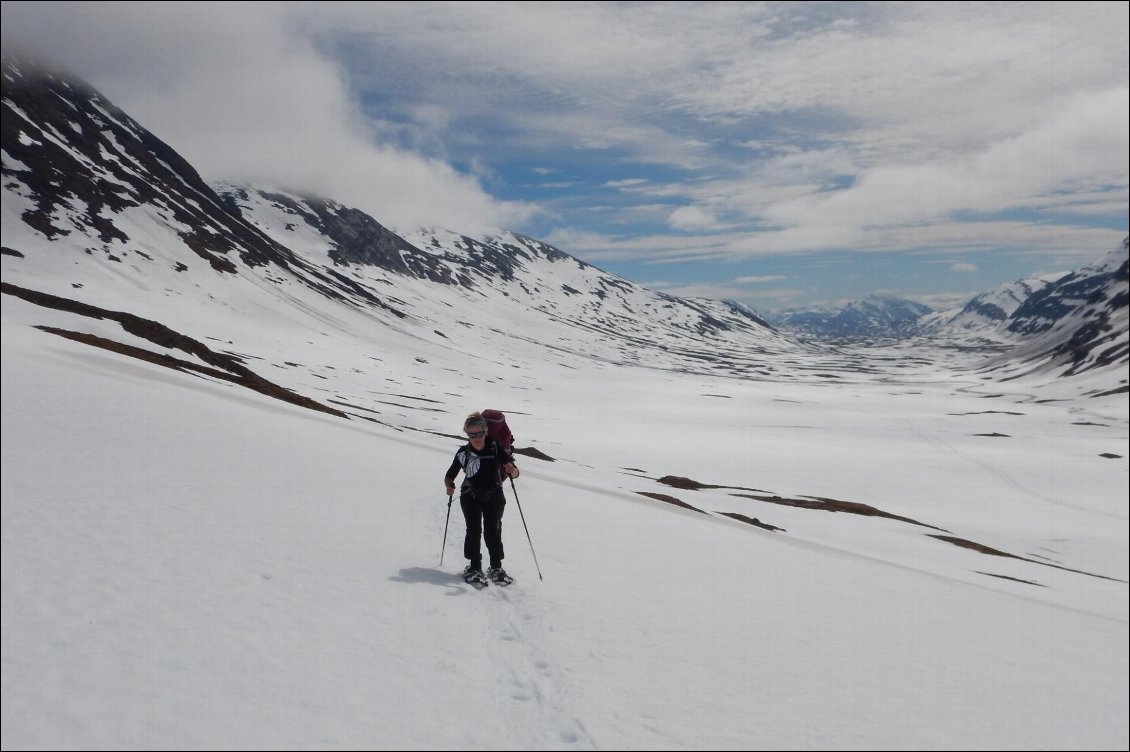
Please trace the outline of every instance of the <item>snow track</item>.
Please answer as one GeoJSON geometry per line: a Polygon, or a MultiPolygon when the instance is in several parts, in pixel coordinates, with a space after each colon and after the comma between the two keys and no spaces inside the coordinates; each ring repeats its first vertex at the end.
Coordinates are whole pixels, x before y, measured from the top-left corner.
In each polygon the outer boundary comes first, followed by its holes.
{"type": "Polygon", "coordinates": [[[482,594],[489,614],[485,644],[491,665],[495,668],[494,700],[497,706],[497,718],[519,749],[596,749],[597,745],[585,728],[583,722],[570,711],[570,690],[564,669],[552,656],[549,649],[552,636],[552,626],[547,629],[544,604],[535,593],[522,591],[517,583],[505,589],[492,585],[482,594]]]}

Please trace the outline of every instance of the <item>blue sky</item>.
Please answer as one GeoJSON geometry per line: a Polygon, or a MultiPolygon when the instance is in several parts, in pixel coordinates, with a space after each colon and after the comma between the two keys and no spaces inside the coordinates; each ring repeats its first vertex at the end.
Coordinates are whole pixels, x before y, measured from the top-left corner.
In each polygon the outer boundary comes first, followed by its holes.
{"type": "Polygon", "coordinates": [[[470,233],[493,227],[521,231],[627,279],[676,294],[735,299],[762,310],[853,300],[880,291],[947,308],[1001,282],[1083,266],[1114,248],[1127,233],[1130,88],[1129,3],[361,3],[3,3],[4,49],[33,51],[78,74],[187,157],[207,179],[263,182],[328,195],[398,229],[430,224],[470,233]]]}

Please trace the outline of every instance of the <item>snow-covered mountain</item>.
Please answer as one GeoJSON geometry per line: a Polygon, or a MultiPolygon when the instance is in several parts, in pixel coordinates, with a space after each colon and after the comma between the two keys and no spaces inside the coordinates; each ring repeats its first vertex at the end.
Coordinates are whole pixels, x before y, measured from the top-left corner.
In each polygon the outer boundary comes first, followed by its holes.
{"type": "MultiPolygon", "coordinates": [[[[327,199],[263,186],[209,185],[171,148],[83,82],[5,56],[3,138],[5,283],[95,306],[120,308],[147,319],[167,318],[169,298],[202,298],[242,311],[257,295],[289,301],[301,287],[392,325],[408,327],[416,338],[469,341],[468,330],[480,330],[474,348],[498,350],[489,332],[521,340],[533,320],[546,323],[553,336],[540,347],[608,362],[762,378],[781,373],[800,378],[843,360],[815,341],[874,342],[928,333],[949,344],[955,334],[1008,329],[1009,336],[966,341],[966,350],[1029,336],[1061,317],[1066,327],[1087,325],[1069,313],[1082,300],[1074,290],[1041,299],[1039,324],[1022,325],[1008,318],[1040,285],[1032,280],[1004,286],[972,300],[959,314],[944,316],[909,300],[878,296],[832,311],[792,311],[773,318],[779,330],[740,304],[703,299],[683,299],[647,289],[584,263],[547,244],[502,230],[479,238],[441,229],[420,229],[400,236],[363,212],[327,199]],[[451,310],[476,312],[461,319],[459,337],[447,325],[451,310]],[[214,290],[208,279],[217,276],[230,282],[214,290]]],[[[1077,361],[1088,337],[1074,339],[1077,361]]],[[[1122,299],[1114,294],[1105,296],[1116,307],[1122,299]]]]}
{"type": "Polygon", "coordinates": [[[447,317],[450,305],[495,309],[500,321],[494,325],[513,337],[523,337],[523,325],[532,317],[546,320],[560,335],[552,346],[616,362],[655,363],[655,357],[694,370],[707,357],[713,366],[740,372],[765,368],[764,354],[789,355],[808,351],[740,306],[707,299],[689,300],[655,292],[595,268],[547,244],[507,231],[476,238],[437,228],[422,228],[401,239],[364,213],[323,199],[306,197],[284,191],[225,185],[217,187],[225,204],[278,243],[297,250],[306,260],[329,267],[364,290],[398,290],[385,293],[392,305],[418,319],[436,322],[447,317]],[[433,310],[436,300],[445,300],[442,311],[433,310]]]}
{"type": "Polygon", "coordinates": [[[252,285],[259,295],[287,296],[300,286],[389,322],[413,327],[417,337],[461,339],[454,333],[434,330],[454,310],[464,311],[464,325],[522,338],[531,317],[547,320],[557,335],[544,347],[617,362],[642,363],[677,369],[721,368],[736,373],[763,373],[772,365],[765,355],[786,356],[810,351],[737,306],[712,300],[687,300],[651,291],[590,266],[546,244],[508,232],[478,238],[442,230],[420,230],[408,238],[396,235],[367,214],[325,199],[272,190],[226,185],[211,187],[176,152],[83,83],[6,59],[4,72],[5,282],[95,305],[123,306],[145,317],[159,317],[168,297],[199,295],[215,275],[227,280],[224,304],[240,307],[252,285]]]}
{"type": "Polygon", "coordinates": [[[853,301],[841,307],[828,307],[816,309],[794,309],[782,311],[772,316],[769,321],[783,329],[825,339],[839,341],[855,341],[906,337],[917,332],[919,321],[933,310],[928,306],[895,296],[873,295],[862,301],[853,301]]]}
{"type": "Polygon", "coordinates": [[[1063,275],[1058,274],[1003,283],[970,299],[962,308],[931,312],[918,321],[917,332],[921,334],[966,332],[973,333],[983,333],[996,332],[1030,296],[1044,288],[1063,275]]]}
{"type": "MultiPolygon", "coordinates": [[[[836,309],[782,312],[767,319],[787,332],[798,332],[821,340],[864,344],[885,340],[902,341],[915,348],[960,350],[985,354],[984,372],[998,375],[1042,371],[1067,377],[1094,368],[1124,369],[1130,360],[1127,353],[1127,318],[1128,238],[1097,263],[1064,275],[1056,274],[1005,283],[974,297],[961,308],[938,312],[909,300],[877,296],[836,309]]],[[[1124,386],[1127,381],[1122,373],[1117,385],[1124,386]]]]}
{"type": "Polygon", "coordinates": [[[974,298],[962,309],[924,316],[913,344],[925,347],[943,347],[981,351],[987,356],[978,368],[991,378],[1000,379],[1031,373],[1068,377],[1095,369],[1108,371],[1112,377],[1112,388],[1126,389],[1128,298],[1129,244],[1126,239],[1097,263],[1064,275],[1053,275],[1005,284],[974,298]]]}
{"type": "Polygon", "coordinates": [[[1130,237],[1097,263],[1062,277],[1027,297],[1008,319],[1005,328],[1008,333],[1020,339],[1020,344],[1005,355],[996,358],[991,366],[1014,374],[1035,371],[1048,371],[1068,376],[1096,369],[1125,369],[1130,351],[1128,338],[1130,293],[1130,237]]]}
{"type": "Polygon", "coordinates": [[[206,184],[177,153],[87,86],[6,60],[3,75],[2,307],[3,433],[3,748],[22,749],[909,749],[1125,749],[1127,738],[1127,411],[1124,364],[1074,372],[977,373],[983,351],[822,347],[799,343],[737,305],[666,297],[602,272],[540,242],[507,232],[475,237],[439,230],[397,234],[355,208],[277,188],[206,184]],[[507,411],[516,435],[522,478],[506,490],[506,567],[518,580],[510,590],[467,591],[460,579],[463,519],[440,493],[465,414],[489,406],[507,411]]]}

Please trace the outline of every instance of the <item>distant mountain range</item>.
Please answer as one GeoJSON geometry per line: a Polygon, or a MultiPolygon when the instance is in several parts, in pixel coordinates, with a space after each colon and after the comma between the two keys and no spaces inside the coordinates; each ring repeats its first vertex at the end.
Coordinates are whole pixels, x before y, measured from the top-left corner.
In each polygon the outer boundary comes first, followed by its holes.
{"type": "MultiPolygon", "coordinates": [[[[1098,262],[1068,274],[1032,278],[1005,283],[972,298],[961,308],[939,311],[903,298],[876,296],[835,309],[789,311],[765,316],[769,322],[784,330],[819,339],[841,342],[868,342],[896,340],[915,340],[950,347],[984,348],[988,351],[1007,350],[1004,360],[1018,360],[1027,364],[1054,363],[1070,373],[1127,361],[1127,304],[1130,255],[1127,240],[1098,262]]],[[[998,366],[1002,359],[995,356],[991,362],[998,366]]]]}
{"type": "Polygon", "coordinates": [[[916,334],[929,333],[948,333],[953,334],[963,332],[986,335],[1001,329],[1020,306],[1033,294],[1045,288],[1063,275],[1054,275],[1004,283],[971,299],[961,308],[933,312],[922,317],[917,323],[916,334]]]}
{"type": "Polygon", "coordinates": [[[824,339],[848,341],[906,337],[918,333],[921,319],[934,311],[930,307],[905,299],[892,296],[872,296],[862,301],[851,302],[839,308],[791,309],[765,316],[767,320],[779,328],[824,339]]]}
{"type": "Polygon", "coordinates": [[[1095,264],[1066,275],[1029,295],[1003,323],[1005,330],[1020,341],[1005,358],[997,357],[993,365],[1006,370],[1032,370],[1051,367],[1068,376],[1097,368],[1116,367],[1125,371],[1128,360],[1128,302],[1130,298],[1130,245],[1125,238],[1120,247],[1095,264]]]}
{"type": "Polygon", "coordinates": [[[1068,373],[1126,363],[1127,243],[1098,264],[1055,280],[1027,280],[984,293],[955,313],[939,313],[905,299],[874,298],[834,311],[794,311],[768,320],[738,303],[674,297],[608,274],[540,241],[507,231],[475,236],[431,227],[397,235],[367,214],[334,201],[274,186],[210,185],[177,152],[84,82],[5,55],[3,62],[3,265],[4,292],[48,296],[159,321],[190,337],[192,305],[226,306],[234,317],[254,316],[289,305],[307,315],[332,320],[343,305],[374,326],[402,327],[406,337],[491,355],[514,339],[531,342],[551,358],[559,354],[614,363],[746,377],[795,376],[825,369],[834,352],[824,340],[848,341],[929,337],[934,342],[988,345],[986,355],[1007,344],[1027,369],[1050,363],[1068,373]],[[324,303],[311,307],[308,293],[324,303]]]}

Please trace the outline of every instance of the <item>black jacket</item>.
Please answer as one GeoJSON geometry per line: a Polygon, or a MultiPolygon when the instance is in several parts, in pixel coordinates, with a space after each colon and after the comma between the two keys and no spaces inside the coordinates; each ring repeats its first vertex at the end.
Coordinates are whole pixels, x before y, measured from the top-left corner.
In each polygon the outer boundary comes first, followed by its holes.
{"type": "Polygon", "coordinates": [[[452,486],[460,470],[465,472],[460,494],[489,492],[500,486],[505,475],[501,466],[515,462],[513,455],[505,450],[492,438],[488,437],[482,451],[477,451],[468,443],[458,449],[445,477],[447,485],[452,486]]]}

